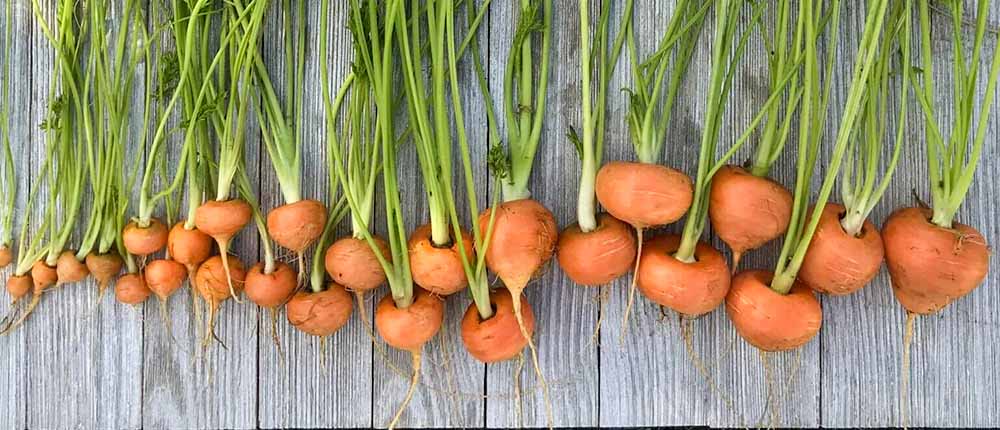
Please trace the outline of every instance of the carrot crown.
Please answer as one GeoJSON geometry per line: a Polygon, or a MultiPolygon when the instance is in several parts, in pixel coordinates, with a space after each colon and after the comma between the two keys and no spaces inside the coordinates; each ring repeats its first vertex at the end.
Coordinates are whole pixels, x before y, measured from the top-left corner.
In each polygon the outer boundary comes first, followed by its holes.
{"type": "Polygon", "coordinates": [[[505,115],[507,148],[502,147],[492,99],[488,89],[488,84],[477,49],[472,56],[481,92],[485,99],[491,141],[495,142],[491,150],[490,167],[493,172],[500,172],[503,200],[510,201],[532,197],[528,185],[535,157],[541,137],[542,124],[546,110],[546,98],[549,81],[552,11],[552,0],[520,0],[519,17],[504,72],[503,106],[505,115]],[[534,65],[536,61],[532,35],[540,32],[540,64],[536,75],[534,65]]]}
{"type": "Polygon", "coordinates": [[[677,4],[656,51],[640,62],[635,40],[634,26],[629,18],[626,29],[628,50],[632,63],[633,88],[629,91],[629,109],[627,117],[632,142],[639,160],[644,163],[656,164],[660,162],[666,133],[679,89],[694,53],[706,16],[713,2],[702,2],[691,0],[681,0],[677,4]],[[669,71],[669,83],[664,86],[669,71]]]}
{"type": "MultiPolygon", "coordinates": [[[[610,29],[611,2],[607,0],[601,1],[596,33],[591,34],[590,17],[590,0],[580,0],[579,6],[580,26],[580,50],[582,113],[582,121],[579,132],[571,127],[567,138],[572,142],[581,161],[581,175],[577,206],[577,214],[578,224],[583,232],[591,232],[598,227],[596,215],[597,206],[595,190],[597,174],[603,157],[606,123],[606,104],[610,81],[624,45],[626,31],[620,31],[614,39],[611,48],[610,29]],[[596,96],[592,87],[595,73],[597,81],[596,96]]],[[[634,0],[627,0],[620,28],[626,28],[631,18],[634,0]]]]}
{"type": "MultiPolygon", "coordinates": [[[[980,64],[986,33],[987,16],[991,6],[988,0],[977,1],[974,37],[972,43],[972,55],[966,64],[966,45],[963,41],[963,22],[965,11],[963,2],[946,2],[951,14],[953,30],[951,39],[953,50],[953,104],[955,108],[950,136],[944,136],[942,128],[938,125],[934,105],[936,98],[933,63],[930,14],[928,0],[921,0],[919,4],[922,68],[919,79],[914,81],[915,94],[925,116],[925,140],[933,209],[932,223],[945,228],[951,228],[954,217],[968,193],[982,153],[992,106],[995,101],[997,79],[1000,72],[1000,48],[995,49],[984,92],[980,86],[980,64]],[[975,94],[987,94],[977,116],[975,112],[975,94]]],[[[996,40],[1000,44],[1000,33],[996,40]]]]}

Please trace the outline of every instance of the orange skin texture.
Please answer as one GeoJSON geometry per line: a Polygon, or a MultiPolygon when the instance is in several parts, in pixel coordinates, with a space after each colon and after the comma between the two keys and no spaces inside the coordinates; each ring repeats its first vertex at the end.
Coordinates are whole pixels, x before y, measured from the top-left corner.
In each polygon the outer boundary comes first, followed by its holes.
{"type": "MultiPolygon", "coordinates": [[[[553,214],[540,203],[532,199],[521,199],[502,203],[497,208],[491,240],[485,256],[487,267],[501,278],[508,288],[522,290],[535,274],[552,258],[558,238],[558,230],[553,214]]],[[[484,239],[489,227],[492,207],[483,211],[479,217],[480,232],[484,239]]]]}
{"type": "Polygon", "coordinates": [[[626,222],[637,228],[644,228],[669,224],[681,218],[692,204],[693,196],[693,186],[690,178],[680,171],[656,164],[616,161],[607,163],[600,169],[596,178],[596,195],[602,206],[614,217],[626,222]]]}
{"type": "Polygon", "coordinates": [[[318,239],[323,232],[327,219],[327,209],[321,202],[306,199],[293,203],[284,205],[274,209],[267,215],[267,225],[269,234],[274,241],[283,247],[298,253],[302,253],[318,239]]]}
{"type": "Polygon", "coordinates": [[[13,259],[13,255],[11,249],[7,246],[0,246],[0,268],[5,268],[11,263],[13,259]]]}
{"type": "Polygon", "coordinates": [[[243,228],[250,220],[252,215],[252,209],[245,201],[238,199],[222,201],[212,200],[204,203],[195,211],[195,224],[198,229],[217,240],[227,241],[243,228]]]}
{"type": "Polygon", "coordinates": [[[414,352],[420,350],[425,343],[435,336],[442,326],[444,318],[444,305],[442,300],[428,292],[419,288],[415,288],[413,302],[409,307],[402,309],[398,308],[390,293],[383,297],[378,304],[375,311],[375,326],[382,338],[391,346],[401,350],[414,352]]]}
{"type": "Polygon", "coordinates": [[[31,276],[33,283],[33,292],[41,292],[57,283],[58,279],[57,271],[55,267],[48,266],[44,261],[36,261],[31,268],[31,276]]]}
{"type": "Polygon", "coordinates": [[[867,285],[878,273],[882,264],[884,254],[882,238],[874,224],[866,220],[860,237],[855,237],[844,230],[840,221],[842,215],[846,210],[843,205],[828,203],[824,208],[816,231],[812,239],[798,274],[798,279],[817,292],[835,295],[844,295],[852,293],[867,285]]]}
{"type": "Polygon", "coordinates": [[[116,299],[121,303],[131,305],[138,305],[144,302],[151,295],[151,291],[146,284],[142,276],[138,274],[131,273],[123,275],[119,278],[116,284],[115,293],[116,299]]]}
{"type": "Polygon", "coordinates": [[[734,277],[730,291],[726,298],[726,309],[729,317],[740,336],[759,349],[766,351],[783,351],[795,349],[804,345],[816,336],[822,324],[822,311],[821,306],[812,290],[803,283],[796,282],[788,294],[780,295],[769,287],[773,274],[767,271],[755,270],[742,272],[734,277]]]}
{"type": "Polygon", "coordinates": [[[264,274],[264,263],[258,263],[252,267],[246,276],[245,287],[245,292],[248,298],[259,306],[266,308],[275,308],[285,302],[298,286],[297,274],[290,266],[282,262],[276,262],[275,269],[271,274],[264,274]]]}
{"type": "Polygon", "coordinates": [[[597,286],[606,284],[620,277],[631,270],[637,254],[636,239],[632,227],[608,214],[598,214],[598,228],[585,234],[575,222],[560,233],[557,249],[558,262],[564,273],[578,285],[597,286]]]}
{"type": "Polygon", "coordinates": [[[143,275],[147,286],[160,300],[165,301],[175,292],[183,286],[188,274],[187,270],[183,264],[173,260],[159,259],[151,262],[146,265],[143,275]]]}
{"type": "MultiPolygon", "coordinates": [[[[413,280],[417,285],[437,295],[446,296],[463,290],[468,284],[462,263],[461,252],[457,241],[452,241],[449,247],[439,247],[434,245],[431,239],[431,224],[424,224],[413,231],[408,241],[408,252],[413,280]]],[[[475,261],[473,240],[470,234],[463,230],[462,235],[463,245],[469,262],[475,261]]]]}
{"type": "Polygon", "coordinates": [[[82,281],[87,278],[90,272],[84,261],[77,260],[74,252],[69,250],[61,252],[57,260],[56,270],[57,272],[57,283],[61,285],[70,284],[82,281]]]}
{"type": "MultiPolygon", "coordinates": [[[[513,310],[513,298],[507,291],[498,290],[490,293],[490,298],[495,314],[487,320],[482,320],[474,303],[469,306],[462,320],[461,331],[463,343],[472,356],[483,363],[495,363],[505,361],[516,357],[528,344],[528,339],[523,336],[513,310]]],[[[534,315],[526,298],[520,295],[522,315],[526,331],[533,336],[535,323],[534,315]]]]}
{"type": "Polygon", "coordinates": [[[933,213],[929,210],[913,208],[903,208],[893,213],[886,222],[882,231],[888,267],[895,297],[906,310],[918,314],[930,314],[936,312],[956,300],[968,294],[982,284],[988,272],[991,252],[984,237],[972,227],[955,222],[950,230],[928,222],[933,213]]]}
{"type": "Polygon", "coordinates": [[[7,279],[6,286],[8,292],[15,301],[26,296],[33,286],[31,275],[24,275],[20,276],[12,275],[7,279]]]}
{"type": "MultiPolygon", "coordinates": [[[[231,296],[221,256],[213,256],[200,265],[195,276],[195,285],[202,297],[207,301],[213,304],[221,303],[231,296]]],[[[229,255],[228,260],[234,290],[238,294],[242,291],[245,283],[246,274],[243,263],[237,258],[229,255]]]]}
{"type": "Polygon", "coordinates": [[[184,227],[184,222],[179,222],[173,226],[168,235],[167,247],[170,257],[175,261],[186,266],[195,266],[202,263],[210,257],[212,252],[213,238],[196,228],[189,230],[184,227]]]}
{"type": "Polygon", "coordinates": [[[300,331],[314,336],[325,337],[333,334],[346,324],[353,310],[353,299],[343,286],[331,283],[326,290],[318,293],[300,292],[290,299],[286,306],[286,313],[289,322],[300,331]]]}
{"type": "Polygon", "coordinates": [[[121,257],[115,253],[111,252],[104,254],[98,254],[93,252],[88,254],[85,260],[86,266],[97,282],[99,286],[105,286],[116,276],[121,272],[123,265],[123,261],[121,257]]]}
{"type": "Polygon", "coordinates": [[[139,256],[144,256],[152,254],[161,250],[166,246],[168,234],[166,226],[158,219],[152,218],[148,227],[143,228],[133,221],[126,225],[122,234],[122,238],[124,246],[128,253],[139,256]]]}
{"type": "MultiPolygon", "coordinates": [[[[372,290],[383,284],[386,280],[386,275],[374,252],[365,240],[352,237],[345,237],[332,244],[325,253],[324,265],[327,272],[336,283],[356,292],[364,292],[372,290]]],[[[388,261],[392,260],[388,244],[381,238],[373,237],[383,256],[388,261]]]]}
{"type": "Polygon", "coordinates": [[[721,168],[713,177],[710,191],[709,214],[713,231],[736,253],[742,253],[759,247],[782,235],[787,231],[792,213],[793,195],[784,186],[769,178],[756,176],[739,166],[728,165],[721,168]]]}
{"type": "Polygon", "coordinates": [[[696,246],[695,255],[696,262],[684,263],[673,256],[680,244],[682,238],[678,235],[662,235],[646,242],[640,260],[636,283],[640,292],[653,302],[672,309],[682,314],[693,317],[705,314],[717,308],[724,300],[730,288],[731,272],[725,259],[721,253],[709,244],[700,241],[696,246]]]}

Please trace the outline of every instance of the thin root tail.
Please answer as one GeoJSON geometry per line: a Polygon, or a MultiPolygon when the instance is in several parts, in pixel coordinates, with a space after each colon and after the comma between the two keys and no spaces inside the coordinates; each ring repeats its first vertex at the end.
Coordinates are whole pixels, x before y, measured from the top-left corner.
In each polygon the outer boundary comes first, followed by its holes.
{"type": "Polygon", "coordinates": [[[520,297],[521,298],[522,289],[512,289],[511,293],[513,297],[513,310],[521,332],[528,343],[536,376],[538,378],[542,393],[546,411],[547,426],[553,429],[553,415],[551,403],[549,396],[549,388],[545,378],[542,374],[536,348],[532,337],[528,332],[523,320],[520,297]]]}
{"type": "Polygon", "coordinates": [[[915,321],[917,314],[909,312],[907,312],[903,342],[903,347],[901,377],[900,392],[899,391],[900,401],[900,414],[902,423],[901,428],[908,429],[910,371],[911,359],[911,350],[914,332],[915,321]]]}
{"type": "Polygon", "coordinates": [[[412,399],[419,381],[421,369],[422,355],[420,350],[411,351],[413,371],[408,389],[404,398],[393,418],[388,425],[388,429],[395,429],[403,413],[412,399]]]}
{"type": "Polygon", "coordinates": [[[238,303],[243,303],[242,298],[241,300],[235,292],[229,264],[229,259],[228,248],[229,244],[228,240],[217,240],[220,251],[220,255],[226,277],[228,287],[232,298],[238,303]]]}
{"type": "Polygon", "coordinates": [[[635,293],[637,284],[637,280],[643,248],[643,235],[644,229],[640,228],[637,228],[637,250],[633,273],[627,303],[622,322],[621,331],[619,342],[623,344],[627,332],[630,313],[634,303],[635,293]]]}
{"type": "Polygon", "coordinates": [[[21,326],[32,313],[40,302],[42,294],[41,290],[33,293],[32,299],[24,311],[14,323],[9,325],[6,329],[0,332],[0,335],[6,335],[12,332],[21,326]]]}

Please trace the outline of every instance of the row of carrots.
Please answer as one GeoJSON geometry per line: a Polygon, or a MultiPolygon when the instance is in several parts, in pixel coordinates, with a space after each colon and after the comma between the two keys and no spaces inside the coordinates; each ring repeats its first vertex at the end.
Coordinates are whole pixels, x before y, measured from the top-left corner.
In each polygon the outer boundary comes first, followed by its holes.
{"type": "MultiPolygon", "coordinates": [[[[955,113],[949,137],[937,118],[930,35],[931,16],[942,12],[925,1],[873,0],[864,3],[865,26],[857,47],[844,108],[832,140],[825,139],[841,13],[849,8],[838,0],[755,2],[678,0],[655,51],[644,55],[635,43],[632,2],[601,1],[594,31],[589,1],[579,2],[582,124],[567,134],[581,160],[577,222],[559,231],[552,213],[530,195],[530,178],[546,112],[553,8],[551,0],[517,0],[519,16],[504,74],[501,121],[489,91],[476,36],[490,2],[443,0],[348,0],[345,21],[354,38],[351,73],[338,85],[330,80],[330,0],[322,0],[318,47],[325,114],[331,207],[301,195],[301,161],[304,97],[307,26],[306,0],[173,0],[145,8],[136,0],[56,0],[55,21],[45,18],[50,9],[33,0],[32,10],[56,54],[46,133],[46,160],[29,193],[29,211],[44,184],[50,190],[40,228],[24,219],[14,273],[6,283],[15,305],[0,329],[9,334],[29,317],[48,290],[94,277],[101,292],[112,283],[118,302],[138,306],[154,294],[163,305],[187,283],[207,307],[203,344],[209,345],[218,309],[230,298],[284,314],[303,333],[325,338],[340,329],[366,294],[388,284],[390,291],[377,304],[372,324],[387,344],[414,356],[413,382],[390,427],[395,425],[418,385],[421,350],[442,329],[445,297],[465,290],[474,298],[462,321],[462,339],[470,355],[487,364],[513,359],[528,348],[543,386],[534,344],[535,318],[523,291],[556,254],[562,271],[578,285],[601,286],[633,271],[629,309],[635,292],[690,319],[724,307],[737,333],[761,351],[791,351],[811,341],[822,327],[822,310],[815,293],[846,295],[867,286],[886,261],[896,298],[911,316],[936,312],[979,287],[988,273],[991,250],[977,229],[954,221],[981,158],[1000,66],[1000,50],[993,54],[988,73],[980,73],[990,1],[980,0],[974,10],[972,52],[962,43],[967,12],[959,1],[948,6],[954,28],[955,113]],[[696,177],[692,178],[661,161],[664,144],[681,145],[668,133],[672,110],[703,33],[711,33],[711,66],[696,177]],[[868,218],[887,189],[902,152],[917,150],[907,132],[907,100],[916,100],[921,107],[932,194],[931,206],[897,209],[880,230],[868,218]],[[720,149],[719,141],[734,79],[740,79],[742,56],[754,40],[768,48],[769,96],[736,141],[720,149]],[[626,120],[637,160],[602,163],[610,80],[623,50],[629,50],[632,83],[626,120]],[[285,202],[264,216],[249,184],[242,152],[252,111],[285,202]],[[400,205],[396,154],[401,145],[415,145],[428,205],[429,222],[407,234],[400,205]],[[488,117],[490,178],[474,178],[460,86],[478,84],[488,117]],[[284,86],[278,85],[262,55],[264,19],[273,7],[283,19],[284,86]],[[250,267],[228,252],[232,240],[250,223],[259,233],[266,258],[250,267]],[[739,271],[740,257],[784,236],[776,269],[739,271]],[[797,157],[793,190],[767,176],[785,151],[797,157]],[[95,196],[78,249],[69,249],[85,192],[95,196]],[[732,261],[701,238],[708,224],[732,250],[732,261]],[[133,76],[144,72],[146,96],[141,106],[130,101],[133,76]],[[644,232],[684,219],[683,233],[644,238],[644,232]],[[487,209],[477,208],[476,183],[495,182],[487,209]],[[127,144],[146,137],[150,147],[131,164],[127,144]],[[385,206],[385,236],[375,235],[374,202],[385,206]],[[120,3],[117,33],[108,32],[105,9],[120,3]],[[296,255],[298,268],[276,258],[272,242],[296,255]],[[756,149],[745,165],[734,164],[731,157],[748,144],[756,149]],[[142,135],[128,133],[133,110],[142,110],[142,135]],[[332,231],[349,216],[352,234],[333,241],[332,231]],[[459,78],[459,62],[472,63],[478,82],[459,78]],[[167,136],[182,136],[180,147],[166,152],[167,136]],[[139,208],[128,218],[131,192],[139,192],[139,208]],[[186,220],[174,205],[181,194],[187,197],[186,220]],[[610,17],[620,6],[622,21],[613,35],[610,17]],[[461,223],[460,206],[468,207],[471,229],[461,223]],[[504,289],[491,289],[489,272],[501,279],[504,289]],[[151,216],[163,204],[167,221],[151,216]],[[171,154],[179,157],[179,167],[166,167],[171,154]],[[139,68],[156,57],[160,69],[139,68]],[[840,203],[831,201],[834,188],[841,191],[840,203]],[[975,96],[986,95],[977,113],[975,96]]],[[[14,261],[8,213],[0,256],[3,267],[14,261]]],[[[12,167],[6,102],[2,114],[7,164],[12,167]]],[[[9,166],[4,177],[13,212],[14,172],[9,166]]]]}

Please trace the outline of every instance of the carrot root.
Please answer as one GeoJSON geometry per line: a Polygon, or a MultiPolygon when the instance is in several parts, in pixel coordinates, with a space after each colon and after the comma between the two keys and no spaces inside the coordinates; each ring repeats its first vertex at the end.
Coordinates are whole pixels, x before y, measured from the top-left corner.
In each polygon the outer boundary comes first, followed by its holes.
{"type": "Polygon", "coordinates": [[[229,265],[229,256],[228,254],[229,240],[217,240],[218,245],[219,247],[221,260],[226,278],[227,284],[229,288],[231,297],[238,303],[242,304],[244,302],[236,294],[229,265]]]}
{"type": "Polygon", "coordinates": [[[12,332],[21,326],[37,307],[40,302],[43,291],[37,291],[33,293],[32,298],[27,307],[16,321],[0,333],[0,335],[6,335],[12,332]]]}
{"type": "Polygon", "coordinates": [[[901,368],[902,378],[900,386],[900,412],[902,424],[902,428],[908,429],[908,412],[910,376],[911,353],[911,349],[913,338],[915,321],[917,314],[912,312],[907,312],[903,342],[902,370],[901,368]]]}
{"type": "Polygon", "coordinates": [[[410,384],[403,401],[397,410],[393,418],[388,425],[388,429],[394,429],[398,423],[415,393],[415,390],[419,381],[421,368],[422,356],[421,350],[411,350],[413,372],[410,380],[410,384]]]}
{"type": "Polygon", "coordinates": [[[279,336],[277,330],[278,312],[276,308],[268,308],[268,312],[270,317],[271,336],[280,357],[282,357],[283,362],[283,354],[279,336]]]}
{"type": "Polygon", "coordinates": [[[168,336],[173,344],[177,342],[173,334],[172,325],[168,313],[167,304],[167,300],[162,299],[158,300],[159,306],[159,311],[161,319],[166,329],[168,336]]]}
{"type": "Polygon", "coordinates": [[[736,275],[738,270],[739,264],[743,253],[740,251],[733,250],[732,254],[731,271],[730,275],[736,275]]]}
{"type": "Polygon", "coordinates": [[[636,228],[637,235],[638,247],[635,260],[633,274],[629,291],[628,299],[622,322],[621,333],[619,339],[619,343],[624,343],[625,336],[627,331],[630,312],[634,302],[634,298],[637,284],[643,247],[643,234],[644,230],[641,226],[636,228]]]}
{"type": "MultiPolygon", "coordinates": [[[[721,399],[727,409],[733,414],[737,414],[732,398],[720,390],[709,372],[705,363],[698,355],[694,348],[693,339],[693,329],[692,324],[693,320],[683,315],[679,315],[679,321],[680,329],[683,341],[688,357],[701,376],[705,379],[710,391],[721,399]]],[[[747,428],[744,417],[740,414],[739,418],[741,423],[739,427],[747,428]]]]}
{"type": "Polygon", "coordinates": [[[536,348],[533,340],[524,323],[521,307],[521,301],[520,299],[523,289],[511,289],[513,310],[521,332],[527,341],[531,355],[535,373],[542,390],[543,400],[545,405],[547,425],[549,428],[553,428],[553,415],[551,403],[549,396],[549,388],[545,378],[541,371],[536,348]]]}

